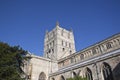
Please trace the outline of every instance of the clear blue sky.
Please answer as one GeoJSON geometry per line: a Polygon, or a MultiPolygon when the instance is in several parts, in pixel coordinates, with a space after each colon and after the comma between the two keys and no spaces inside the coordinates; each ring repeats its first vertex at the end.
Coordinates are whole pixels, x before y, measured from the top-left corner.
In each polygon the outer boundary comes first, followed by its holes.
{"type": "Polygon", "coordinates": [[[42,55],[43,53],[44,38],[45,32],[46,30],[50,31],[51,30],[55,27],[56,23],[56,21],[59,21],[61,27],[68,29],[72,28],[74,32],[75,37],[76,49],[77,51],[82,49],[93,44],[106,38],[112,35],[120,32],[120,0],[0,0],[0,41],[6,42],[10,44],[11,45],[19,45],[24,49],[29,51],[37,55],[42,55]]]}

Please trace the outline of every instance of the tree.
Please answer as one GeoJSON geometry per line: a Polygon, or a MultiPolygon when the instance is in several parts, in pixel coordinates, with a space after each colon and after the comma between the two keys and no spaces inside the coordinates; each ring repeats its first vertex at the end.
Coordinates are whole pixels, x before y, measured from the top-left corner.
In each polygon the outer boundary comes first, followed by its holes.
{"type": "Polygon", "coordinates": [[[27,52],[18,46],[11,46],[6,43],[0,42],[0,80],[25,80],[21,78],[21,75],[24,74],[24,73],[21,67],[23,66],[23,62],[25,58],[24,57],[27,53],[27,52]]]}
{"type": "Polygon", "coordinates": [[[68,78],[65,80],[88,80],[85,78],[80,77],[82,76],[76,76],[73,78],[68,78]]]}

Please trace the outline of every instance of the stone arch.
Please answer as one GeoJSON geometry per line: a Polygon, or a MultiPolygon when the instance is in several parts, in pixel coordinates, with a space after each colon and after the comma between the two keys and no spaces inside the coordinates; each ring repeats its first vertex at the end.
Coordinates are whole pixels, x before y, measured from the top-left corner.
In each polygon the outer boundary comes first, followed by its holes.
{"type": "Polygon", "coordinates": [[[113,77],[111,67],[108,63],[104,62],[103,63],[102,67],[102,71],[103,79],[106,80],[114,80],[113,77]]]}
{"type": "Polygon", "coordinates": [[[87,66],[85,74],[87,79],[88,80],[93,80],[92,73],[92,72],[87,66]]]}
{"type": "Polygon", "coordinates": [[[65,80],[65,77],[62,75],[61,74],[60,80],[65,80]]]}
{"type": "Polygon", "coordinates": [[[46,76],[44,72],[41,72],[39,76],[39,79],[37,80],[46,80],[46,76]]]}

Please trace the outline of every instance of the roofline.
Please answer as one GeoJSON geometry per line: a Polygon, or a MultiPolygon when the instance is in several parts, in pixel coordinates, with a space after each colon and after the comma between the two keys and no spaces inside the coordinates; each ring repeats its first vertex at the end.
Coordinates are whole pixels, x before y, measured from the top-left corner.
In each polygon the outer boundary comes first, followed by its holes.
{"type": "Polygon", "coordinates": [[[101,44],[101,43],[105,42],[105,41],[117,36],[120,36],[120,32],[118,33],[117,33],[113,35],[102,40],[91,45],[76,52],[63,58],[58,60],[58,62],[60,62],[73,56],[77,55],[77,54],[82,52],[85,51],[85,50],[97,45],[97,44],[101,44]]]}

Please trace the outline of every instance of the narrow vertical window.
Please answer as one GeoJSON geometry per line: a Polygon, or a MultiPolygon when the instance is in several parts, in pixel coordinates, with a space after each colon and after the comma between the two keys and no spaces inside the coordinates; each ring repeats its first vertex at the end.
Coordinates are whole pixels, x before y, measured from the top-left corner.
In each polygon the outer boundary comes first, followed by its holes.
{"type": "Polygon", "coordinates": [[[63,36],[63,29],[61,32],[61,36],[63,36]]]}
{"type": "Polygon", "coordinates": [[[47,49],[49,49],[49,45],[47,43],[47,49]]]}
{"type": "Polygon", "coordinates": [[[62,47],[64,43],[62,39],[62,47]]]}
{"type": "Polygon", "coordinates": [[[67,47],[67,43],[66,41],[66,45],[67,47]]]}
{"type": "Polygon", "coordinates": [[[53,42],[53,48],[54,46],[54,40],[53,42]]]}
{"type": "Polygon", "coordinates": [[[69,43],[69,48],[71,48],[71,43],[69,43]]]}

